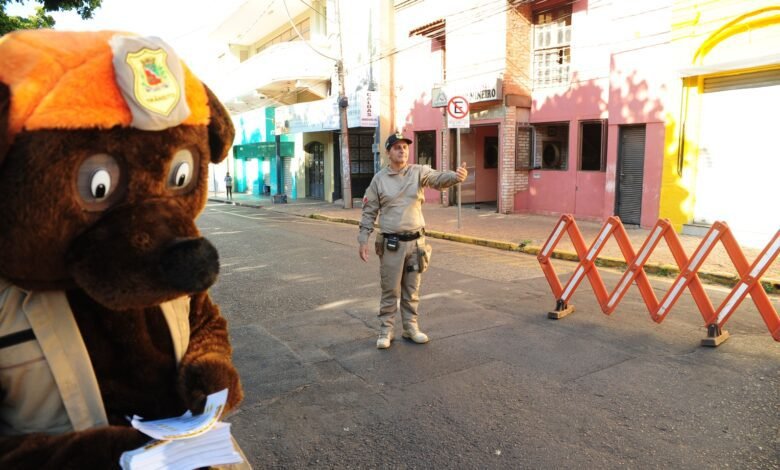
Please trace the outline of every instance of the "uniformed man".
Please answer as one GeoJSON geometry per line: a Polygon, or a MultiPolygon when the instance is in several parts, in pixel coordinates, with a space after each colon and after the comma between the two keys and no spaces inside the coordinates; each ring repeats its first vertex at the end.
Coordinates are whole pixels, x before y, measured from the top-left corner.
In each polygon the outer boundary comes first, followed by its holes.
{"type": "Polygon", "coordinates": [[[399,299],[403,326],[403,337],[419,344],[427,343],[430,339],[418,328],[418,310],[421,273],[425,271],[430,260],[431,246],[426,244],[424,234],[424,221],[421,208],[424,198],[423,187],[429,187],[441,190],[464,181],[468,175],[465,165],[455,171],[437,171],[426,165],[408,164],[409,146],[413,141],[399,132],[389,136],[385,144],[389,164],[375,175],[365,193],[358,240],[360,259],[368,261],[369,251],[368,241],[378,214],[381,233],[377,235],[375,249],[380,258],[381,296],[379,315],[380,323],[380,334],[376,344],[379,349],[389,348],[394,337],[394,319],[399,299]]]}

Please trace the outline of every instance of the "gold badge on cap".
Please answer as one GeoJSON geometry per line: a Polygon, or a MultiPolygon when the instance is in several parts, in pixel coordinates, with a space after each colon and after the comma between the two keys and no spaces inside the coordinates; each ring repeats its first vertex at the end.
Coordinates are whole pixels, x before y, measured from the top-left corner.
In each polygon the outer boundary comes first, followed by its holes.
{"type": "Polygon", "coordinates": [[[169,69],[167,63],[167,53],[162,49],[153,49],[144,48],[137,52],[127,54],[126,61],[133,72],[134,81],[133,92],[136,102],[148,110],[165,116],[169,115],[181,98],[181,87],[169,69]]]}

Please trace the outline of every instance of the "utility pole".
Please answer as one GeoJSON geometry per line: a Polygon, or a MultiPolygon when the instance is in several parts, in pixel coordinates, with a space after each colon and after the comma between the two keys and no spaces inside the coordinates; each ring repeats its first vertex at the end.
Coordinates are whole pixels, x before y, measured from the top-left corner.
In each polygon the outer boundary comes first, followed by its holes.
{"type": "Polygon", "coordinates": [[[339,89],[338,106],[339,110],[341,135],[340,140],[340,146],[342,177],[342,189],[343,205],[345,209],[351,209],[353,206],[352,202],[351,181],[351,169],[349,151],[348,126],[347,110],[348,106],[348,99],[345,91],[343,53],[343,31],[340,12],[339,1],[335,0],[336,12],[339,28],[339,59],[337,62],[337,69],[339,84],[339,89]]]}
{"type": "Polygon", "coordinates": [[[276,176],[276,181],[277,191],[274,200],[275,204],[277,202],[281,203],[286,202],[284,182],[285,181],[284,174],[284,165],[281,153],[281,135],[277,133],[275,136],[275,157],[277,169],[276,176]]]}

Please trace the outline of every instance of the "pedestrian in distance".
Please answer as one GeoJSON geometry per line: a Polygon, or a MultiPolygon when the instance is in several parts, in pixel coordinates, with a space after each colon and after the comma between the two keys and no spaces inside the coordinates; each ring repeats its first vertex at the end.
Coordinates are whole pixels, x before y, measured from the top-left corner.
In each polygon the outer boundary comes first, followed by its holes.
{"type": "Polygon", "coordinates": [[[418,318],[419,292],[422,273],[426,271],[431,258],[431,247],[425,241],[422,208],[424,197],[423,188],[428,187],[441,190],[465,181],[468,173],[464,165],[456,171],[437,171],[426,165],[408,164],[410,139],[397,132],[388,137],[385,144],[389,164],[375,175],[365,193],[358,237],[360,258],[365,262],[370,258],[368,241],[378,215],[381,233],[376,236],[375,250],[380,260],[381,297],[379,310],[380,330],[377,346],[378,350],[389,348],[394,338],[394,318],[400,301],[403,337],[419,344],[428,343],[429,337],[419,329],[418,318]]]}
{"type": "Polygon", "coordinates": [[[226,188],[226,196],[228,200],[232,200],[232,189],[233,180],[229,172],[227,172],[225,177],[224,180],[226,188]]]}

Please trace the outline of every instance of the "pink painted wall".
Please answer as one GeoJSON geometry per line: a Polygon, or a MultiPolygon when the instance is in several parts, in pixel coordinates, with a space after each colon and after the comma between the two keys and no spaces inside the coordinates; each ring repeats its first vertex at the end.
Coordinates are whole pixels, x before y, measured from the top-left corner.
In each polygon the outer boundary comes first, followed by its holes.
{"type": "Polygon", "coordinates": [[[616,178],[618,147],[619,127],[616,125],[608,125],[607,138],[607,163],[605,177],[604,195],[602,213],[602,219],[605,219],[614,214],[616,193],[616,178]]]}
{"type": "Polygon", "coordinates": [[[640,4],[631,2],[604,7],[585,1],[572,3],[572,78],[569,86],[534,89],[530,121],[535,124],[554,123],[569,123],[569,157],[568,170],[533,170],[529,176],[529,190],[515,197],[516,210],[542,213],[571,213],[581,218],[602,220],[614,214],[619,125],[644,124],[646,129],[641,226],[652,226],[658,218],[665,135],[664,125],[666,109],[670,109],[668,87],[678,79],[670,76],[668,64],[670,51],[666,42],[652,40],[669,25],[663,18],[671,3],[662,0],[649,0],[640,4]],[[606,172],[578,172],[580,120],[607,119],[606,172]],[[604,44],[602,30],[614,26],[614,42],[604,44]],[[646,15],[633,14],[637,8],[646,11],[646,15]]]}
{"type": "Polygon", "coordinates": [[[599,219],[604,202],[604,188],[606,177],[602,172],[578,172],[579,144],[579,122],[583,120],[601,119],[605,113],[608,84],[605,80],[593,80],[580,83],[568,89],[535,93],[532,105],[531,118],[532,123],[564,123],[569,125],[568,144],[568,163],[567,170],[546,170],[538,169],[531,172],[529,180],[529,194],[527,204],[528,211],[540,213],[572,213],[576,216],[599,219]]]}
{"type": "MultiPolygon", "coordinates": [[[[432,108],[430,98],[426,95],[421,95],[419,99],[415,101],[414,107],[409,110],[406,116],[406,121],[402,131],[406,136],[414,140],[414,133],[424,131],[436,130],[436,169],[442,170],[442,157],[441,153],[442,143],[442,136],[441,129],[443,121],[442,112],[442,108],[432,108]]],[[[441,193],[437,190],[426,188],[424,192],[426,203],[441,203],[441,193]]],[[[410,163],[416,163],[416,150],[414,142],[410,147],[410,163]]]]}
{"type": "Polygon", "coordinates": [[[574,213],[574,186],[572,176],[573,172],[567,171],[535,170],[531,172],[529,184],[529,197],[527,205],[530,212],[545,214],[574,213]]]}
{"type": "Polygon", "coordinates": [[[664,90],[657,79],[654,85],[640,77],[634,68],[629,74],[617,69],[617,65],[621,61],[613,58],[609,80],[594,80],[579,82],[559,94],[542,92],[535,94],[530,121],[537,124],[560,122],[569,124],[569,163],[567,171],[551,170],[536,170],[530,175],[528,199],[518,201],[521,207],[525,206],[529,212],[548,213],[571,213],[581,218],[602,220],[614,214],[616,174],[618,159],[618,138],[620,125],[641,124],[646,125],[646,141],[641,226],[652,226],[658,218],[665,134],[663,101],[653,97],[664,90]],[[605,172],[586,172],[578,171],[580,121],[606,118],[608,123],[606,157],[607,164],[605,172]]]}
{"type": "Polygon", "coordinates": [[[583,172],[579,170],[576,174],[576,179],[575,192],[576,192],[574,213],[583,218],[597,220],[601,220],[605,198],[605,189],[606,176],[605,172],[589,171],[583,172]]]}
{"type": "Polygon", "coordinates": [[[664,151],[665,127],[664,123],[648,123],[646,127],[645,158],[644,163],[643,196],[641,219],[641,225],[647,227],[654,225],[659,217],[660,201],[660,189],[662,176],[664,151]]]}

